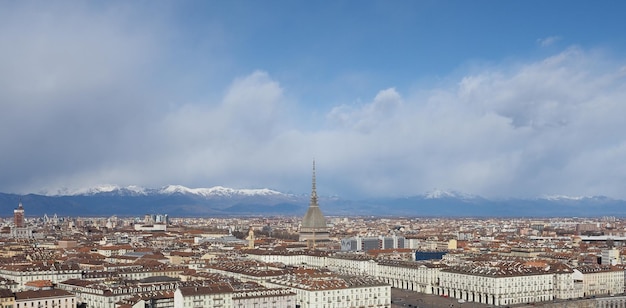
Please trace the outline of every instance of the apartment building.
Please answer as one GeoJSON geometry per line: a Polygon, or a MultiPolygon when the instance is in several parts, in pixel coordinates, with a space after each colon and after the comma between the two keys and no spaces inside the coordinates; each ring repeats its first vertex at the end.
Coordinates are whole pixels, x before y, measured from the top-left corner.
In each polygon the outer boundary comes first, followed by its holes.
{"type": "Polygon", "coordinates": [[[476,302],[491,305],[509,305],[547,301],[557,299],[557,295],[563,298],[576,298],[583,295],[576,293],[576,289],[573,283],[573,271],[561,265],[552,266],[544,262],[505,262],[492,261],[483,263],[475,262],[440,270],[438,294],[458,298],[470,302],[476,302]]]}
{"type": "Polygon", "coordinates": [[[335,308],[364,307],[391,307],[391,286],[369,277],[347,277],[337,276],[328,272],[320,272],[313,270],[306,270],[302,269],[287,275],[274,278],[269,281],[268,285],[276,287],[287,287],[294,291],[297,295],[297,306],[303,308],[316,308],[331,307],[335,308]]]}
{"type": "Polygon", "coordinates": [[[574,273],[575,271],[574,279],[583,285],[582,291],[584,297],[592,296],[621,294],[624,293],[624,270],[618,267],[607,265],[585,265],[575,268],[574,273]]]}
{"type": "Polygon", "coordinates": [[[33,291],[35,290],[16,292],[15,295],[15,308],[29,308],[33,307],[46,308],[76,308],[76,296],[69,292],[58,289],[51,289],[49,290],[41,290],[33,291]]]}

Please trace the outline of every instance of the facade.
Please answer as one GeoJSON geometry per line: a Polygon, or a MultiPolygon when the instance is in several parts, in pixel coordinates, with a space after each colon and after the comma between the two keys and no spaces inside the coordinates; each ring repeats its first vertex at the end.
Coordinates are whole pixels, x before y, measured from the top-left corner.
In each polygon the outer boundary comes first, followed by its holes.
{"type": "Polygon", "coordinates": [[[0,277],[14,281],[18,284],[18,290],[24,290],[27,282],[38,280],[48,280],[54,283],[57,283],[69,279],[76,279],[81,277],[82,272],[78,266],[60,265],[54,266],[40,266],[34,265],[12,266],[4,266],[0,267],[0,277]]]}
{"type": "Polygon", "coordinates": [[[620,251],[614,248],[610,249],[608,249],[602,250],[601,257],[601,261],[602,265],[616,265],[620,263],[620,251]]]}
{"type": "Polygon", "coordinates": [[[31,307],[52,308],[76,308],[76,296],[69,292],[58,289],[52,289],[50,290],[24,291],[15,293],[15,308],[27,308],[31,307]]]}
{"type": "Polygon", "coordinates": [[[233,307],[232,297],[233,289],[229,284],[215,284],[210,286],[186,287],[178,288],[174,293],[174,308],[193,308],[216,307],[233,307]]]}
{"type": "Polygon", "coordinates": [[[190,287],[186,287],[178,288],[174,293],[174,308],[189,308],[226,307],[241,308],[247,307],[268,308],[278,307],[285,308],[296,308],[296,294],[287,288],[257,289],[258,290],[235,291],[229,284],[215,284],[210,286],[190,287]]]}
{"type": "Polygon", "coordinates": [[[276,288],[274,289],[266,289],[246,291],[238,291],[232,294],[232,299],[233,307],[238,308],[250,307],[267,308],[279,307],[290,308],[295,308],[297,299],[296,294],[291,290],[287,288],[276,288]]]}
{"type": "Polygon", "coordinates": [[[372,258],[366,255],[348,254],[336,254],[333,256],[327,258],[327,262],[325,266],[329,269],[341,274],[348,275],[377,277],[378,273],[378,263],[372,258]]]}
{"type": "Polygon", "coordinates": [[[521,304],[557,300],[557,295],[566,297],[561,299],[577,298],[583,295],[577,293],[573,283],[559,284],[573,281],[573,270],[557,266],[553,268],[547,264],[533,264],[513,262],[491,262],[484,264],[471,264],[444,269],[440,272],[438,294],[464,300],[470,302],[476,302],[496,306],[521,304]]]}
{"type": "Polygon", "coordinates": [[[397,261],[380,261],[378,265],[377,277],[381,280],[386,282],[397,288],[415,291],[427,294],[433,294],[436,290],[438,284],[438,280],[440,272],[446,266],[425,262],[397,261]]]}
{"type": "Polygon", "coordinates": [[[615,295],[624,293],[624,270],[615,266],[605,265],[586,265],[575,268],[575,280],[582,283],[583,286],[582,291],[584,297],[604,295],[615,295]]]}
{"type": "Polygon", "coordinates": [[[18,239],[31,239],[36,237],[40,238],[43,236],[40,234],[36,234],[32,228],[26,226],[24,210],[23,206],[20,201],[18,207],[14,210],[14,214],[13,221],[14,225],[11,229],[11,237],[18,239]]]}
{"type": "Polygon", "coordinates": [[[299,234],[299,241],[306,241],[309,248],[314,248],[317,242],[329,240],[329,228],[327,227],[326,220],[321,211],[318,202],[318,197],[316,191],[315,166],[315,162],[313,162],[312,191],[309,207],[302,221],[299,234]]]}
{"type": "Polygon", "coordinates": [[[250,259],[270,263],[274,263],[276,262],[288,265],[304,265],[316,267],[323,267],[328,265],[327,259],[330,255],[326,252],[322,251],[281,251],[261,250],[256,249],[252,250],[246,250],[247,256],[250,259]]]}
{"type": "Polygon", "coordinates": [[[383,307],[387,308],[391,307],[391,286],[371,278],[361,277],[345,277],[321,276],[316,279],[311,276],[296,274],[279,277],[271,280],[270,284],[279,287],[290,287],[297,295],[296,307],[305,308],[321,308],[328,307],[339,308],[362,307],[383,307]]]}
{"type": "Polygon", "coordinates": [[[19,202],[18,209],[17,207],[14,211],[14,224],[15,228],[24,228],[25,226],[24,210],[23,206],[21,202],[19,202]]]}
{"type": "Polygon", "coordinates": [[[173,302],[168,294],[174,291],[177,287],[181,286],[181,282],[130,283],[122,284],[106,283],[102,282],[77,279],[71,279],[60,283],[58,287],[77,295],[77,303],[84,304],[88,307],[93,308],[115,308],[118,302],[136,297],[137,301],[143,300],[145,302],[158,302],[162,306],[171,307],[174,305],[169,302],[173,302]]]}
{"type": "Polygon", "coordinates": [[[394,236],[363,237],[357,236],[355,237],[345,238],[341,240],[341,251],[366,251],[384,249],[392,249],[405,248],[405,238],[401,236],[392,235],[394,236]]]}

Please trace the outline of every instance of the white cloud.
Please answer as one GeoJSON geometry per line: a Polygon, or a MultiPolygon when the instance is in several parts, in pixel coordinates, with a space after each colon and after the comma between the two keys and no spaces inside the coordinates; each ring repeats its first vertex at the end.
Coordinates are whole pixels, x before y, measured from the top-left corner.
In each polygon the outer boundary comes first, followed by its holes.
{"type": "Polygon", "coordinates": [[[342,106],[331,111],[328,118],[342,125],[336,134],[328,134],[327,147],[334,150],[327,158],[338,160],[346,166],[334,165],[338,173],[352,175],[343,179],[350,185],[373,194],[414,193],[437,187],[449,187],[463,191],[491,196],[534,196],[553,193],[580,195],[604,194],[611,196],[626,197],[621,188],[626,182],[626,176],[618,172],[606,172],[622,165],[616,154],[626,143],[626,139],[619,132],[626,129],[620,115],[626,114],[624,80],[612,69],[621,65],[607,65],[602,55],[573,48],[543,60],[499,69],[488,69],[463,77],[457,85],[433,90],[426,96],[395,99],[404,103],[395,107],[391,114],[372,112],[374,103],[359,108],[342,106]],[[364,120],[377,125],[364,136],[360,125],[364,120]],[[580,165],[584,162],[589,165],[584,168],[580,165]]]}
{"type": "MultiPolygon", "coordinates": [[[[35,18],[30,11],[11,10],[0,12],[0,100],[2,105],[0,139],[3,149],[0,164],[0,191],[36,192],[44,188],[78,188],[105,183],[152,186],[179,184],[190,186],[222,185],[243,188],[267,187],[285,191],[308,192],[311,161],[314,157],[318,161],[319,193],[353,196],[409,195],[440,187],[489,196],[587,195],[598,194],[626,198],[624,165],[626,100],[624,63],[597,52],[572,47],[545,59],[479,69],[444,86],[420,89],[419,94],[405,93],[395,88],[382,89],[365,103],[343,104],[330,109],[320,124],[311,112],[312,106],[305,106],[271,72],[253,71],[224,83],[206,81],[204,92],[190,94],[167,86],[179,77],[200,76],[197,72],[169,72],[172,63],[159,62],[176,57],[160,47],[169,45],[153,31],[131,26],[132,13],[119,15],[115,6],[103,13],[72,4],[60,12],[42,11],[46,18],[35,18]],[[80,27],[89,20],[89,30],[80,27]]],[[[220,59],[208,58],[203,61],[217,63],[220,59]]],[[[156,20],[153,27],[166,29],[156,20]]]]}
{"type": "Polygon", "coordinates": [[[551,36],[549,37],[537,39],[537,43],[541,46],[544,47],[550,46],[561,40],[562,38],[558,36],[551,36]]]}
{"type": "Polygon", "coordinates": [[[398,109],[402,104],[402,99],[394,87],[379,92],[372,102],[363,106],[353,106],[343,105],[333,108],[330,112],[327,117],[332,123],[341,127],[346,127],[353,128],[364,133],[368,133],[375,128],[382,122],[395,115],[398,109]]]}

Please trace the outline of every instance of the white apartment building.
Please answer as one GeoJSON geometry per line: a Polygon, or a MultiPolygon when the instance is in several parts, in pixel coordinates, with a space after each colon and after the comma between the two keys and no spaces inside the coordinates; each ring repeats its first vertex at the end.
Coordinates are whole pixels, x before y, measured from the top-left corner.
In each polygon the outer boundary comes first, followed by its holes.
{"type": "Polygon", "coordinates": [[[378,263],[372,258],[366,255],[346,254],[338,254],[326,259],[326,267],[331,270],[342,274],[360,276],[369,276],[376,277],[378,274],[378,263]]]}
{"type": "Polygon", "coordinates": [[[389,236],[379,236],[361,237],[359,236],[341,239],[341,251],[364,251],[380,249],[390,249],[407,248],[406,238],[399,236],[395,235],[389,236]]]}
{"type": "Polygon", "coordinates": [[[249,307],[262,308],[272,308],[276,307],[287,308],[296,308],[296,294],[287,288],[277,288],[237,291],[227,284],[215,284],[208,286],[186,287],[178,288],[174,293],[174,308],[206,308],[210,307],[235,308],[245,308],[249,307]]]}
{"type": "Polygon", "coordinates": [[[18,292],[15,293],[15,308],[25,308],[40,307],[45,308],[49,307],[60,308],[76,308],[76,298],[74,294],[63,290],[55,289],[51,289],[49,290],[40,290],[34,291],[34,290],[18,292]]]}
{"type": "Polygon", "coordinates": [[[296,294],[288,288],[275,288],[271,289],[266,289],[246,291],[237,291],[232,294],[232,298],[233,308],[244,308],[248,307],[267,308],[281,307],[288,308],[295,308],[297,300],[296,294]]]}
{"type": "Polygon", "coordinates": [[[117,285],[109,285],[102,282],[72,279],[59,283],[59,288],[71,292],[76,295],[77,303],[85,303],[90,308],[116,308],[115,304],[121,300],[126,299],[141,293],[152,293],[168,291],[174,291],[181,283],[167,282],[147,284],[117,285]]]}
{"type": "Polygon", "coordinates": [[[577,267],[574,271],[574,279],[583,285],[583,296],[611,295],[622,294],[624,293],[624,270],[615,266],[605,265],[585,265],[577,267]]]}
{"type": "Polygon", "coordinates": [[[445,265],[428,262],[394,261],[380,261],[377,265],[377,273],[376,277],[392,285],[392,287],[416,291],[421,293],[430,294],[435,293],[437,287],[440,269],[447,267],[445,265]]]}
{"type": "Polygon", "coordinates": [[[573,271],[565,268],[561,265],[552,265],[541,262],[530,262],[526,263],[512,262],[495,262],[475,263],[440,270],[438,294],[444,295],[465,300],[469,302],[477,302],[485,304],[498,306],[540,302],[556,299],[558,294],[564,298],[578,298],[574,284],[568,281],[573,281],[573,271]]]}
{"type": "Polygon", "coordinates": [[[174,293],[174,308],[190,308],[227,307],[233,307],[232,297],[233,289],[229,284],[216,284],[211,286],[182,287],[177,289],[174,293]]]}
{"type": "Polygon", "coordinates": [[[54,283],[56,283],[70,279],[76,279],[82,277],[82,272],[77,266],[59,265],[60,264],[52,265],[31,265],[8,265],[0,267],[0,277],[14,281],[19,284],[18,289],[21,290],[25,290],[25,283],[36,280],[49,280],[54,283]]]}
{"type": "Polygon", "coordinates": [[[374,279],[363,277],[339,278],[341,277],[324,277],[320,279],[314,279],[301,275],[289,275],[272,279],[269,284],[276,287],[290,287],[297,295],[296,304],[303,308],[340,308],[363,307],[383,307],[387,308],[391,307],[391,286],[387,284],[381,283],[374,279]]]}
{"type": "Polygon", "coordinates": [[[601,261],[602,265],[616,265],[621,263],[620,258],[620,252],[618,249],[612,248],[613,249],[608,249],[602,250],[601,255],[601,261]]]}
{"type": "Polygon", "coordinates": [[[288,265],[307,265],[317,267],[322,267],[326,266],[328,254],[324,252],[292,251],[284,251],[264,250],[254,249],[252,250],[246,250],[246,257],[250,259],[256,260],[268,263],[282,263],[288,265]]]}

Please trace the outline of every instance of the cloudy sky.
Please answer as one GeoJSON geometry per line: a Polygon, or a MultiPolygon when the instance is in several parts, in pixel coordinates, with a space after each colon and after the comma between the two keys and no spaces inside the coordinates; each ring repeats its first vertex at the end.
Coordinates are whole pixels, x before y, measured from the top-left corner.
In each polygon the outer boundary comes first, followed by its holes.
{"type": "Polygon", "coordinates": [[[69,1],[2,1],[0,7],[0,191],[17,193],[52,192],[108,184],[159,187],[173,183],[193,187],[270,188],[285,192],[309,193],[311,161],[316,159],[319,194],[348,197],[409,196],[437,189],[452,190],[489,197],[531,197],[547,195],[601,195],[626,199],[626,36],[625,1],[366,1],[69,1]]]}

